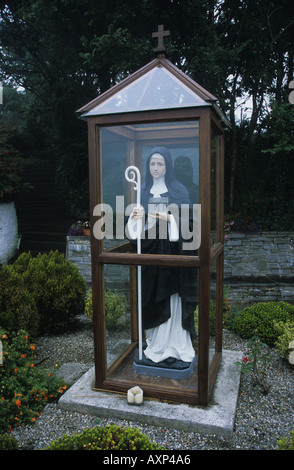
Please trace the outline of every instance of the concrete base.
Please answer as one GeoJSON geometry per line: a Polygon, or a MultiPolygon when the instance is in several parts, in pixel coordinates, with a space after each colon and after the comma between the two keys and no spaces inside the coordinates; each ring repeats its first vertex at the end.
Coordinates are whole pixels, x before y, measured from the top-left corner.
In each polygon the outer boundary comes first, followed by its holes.
{"type": "Polygon", "coordinates": [[[145,399],[142,405],[136,406],[128,404],[126,394],[107,393],[93,390],[95,377],[94,372],[94,367],[88,370],[60,399],[58,403],[59,407],[64,410],[105,417],[131,420],[157,426],[174,428],[189,432],[193,431],[205,434],[226,435],[231,435],[233,431],[235,415],[239,391],[241,368],[235,363],[242,360],[242,352],[224,350],[215,385],[211,402],[208,407],[193,406],[184,404],[174,404],[156,401],[151,399],[145,399]]]}

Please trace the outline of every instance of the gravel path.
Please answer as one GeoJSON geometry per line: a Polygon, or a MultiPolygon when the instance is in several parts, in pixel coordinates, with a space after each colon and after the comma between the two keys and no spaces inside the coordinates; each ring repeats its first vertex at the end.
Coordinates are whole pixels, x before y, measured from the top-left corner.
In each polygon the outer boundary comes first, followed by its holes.
{"type": "MultiPolygon", "coordinates": [[[[157,427],[124,420],[103,418],[60,410],[57,405],[51,404],[46,406],[37,421],[31,425],[22,425],[13,432],[18,441],[21,450],[41,450],[52,441],[64,434],[80,433],[84,429],[99,425],[114,424],[136,427],[147,435],[153,441],[167,449],[176,450],[274,450],[277,446],[277,440],[284,436],[289,438],[290,431],[294,429],[294,368],[273,349],[271,366],[267,376],[271,387],[268,395],[263,395],[259,386],[255,385],[250,374],[242,374],[235,423],[235,427],[232,437],[222,437],[211,435],[205,435],[193,432],[189,433],[164,427],[157,427]]],[[[41,365],[51,367],[57,364],[61,365],[67,362],[75,362],[85,364],[92,368],[93,362],[93,337],[91,327],[86,320],[78,330],[57,336],[47,336],[39,338],[35,341],[38,360],[47,358],[41,365]]],[[[224,349],[236,350],[245,352],[247,343],[231,332],[224,330],[224,349]]]]}

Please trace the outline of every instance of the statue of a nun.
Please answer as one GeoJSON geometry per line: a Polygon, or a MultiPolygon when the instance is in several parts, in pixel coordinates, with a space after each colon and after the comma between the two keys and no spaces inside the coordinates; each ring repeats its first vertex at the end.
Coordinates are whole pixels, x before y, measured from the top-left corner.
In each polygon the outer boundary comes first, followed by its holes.
{"type": "MultiPolygon", "coordinates": [[[[196,354],[192,342],[196,337],[194,325],[194,312],[197,305],[197,270],[193,268],[149,266],[143,266],[142,271],[142,319],[146,337],[146,347],[143,355],[156,364],[168,364],[171,368],[173,363],[180,361],[190,364],[196,354]]],[[[129,238],[135,240],[137,220],[143,217],[145,234],[141,241],[142,254],[196,254],[183,249],[183,241],[181,233],[182,214],[181,205],[191,206],[187,189],[177,181],[174,174],[170,152],[165,147],[154,147],[150,153],[146,163],[146,175],[141,194],[141,209],[135,208],[128,221],[129,238]],[[171,205],[175,205],[177,209],[174,216],[170,209],[171,205]],[[166,230],[162,230],[165,224],[166,230]]]]}

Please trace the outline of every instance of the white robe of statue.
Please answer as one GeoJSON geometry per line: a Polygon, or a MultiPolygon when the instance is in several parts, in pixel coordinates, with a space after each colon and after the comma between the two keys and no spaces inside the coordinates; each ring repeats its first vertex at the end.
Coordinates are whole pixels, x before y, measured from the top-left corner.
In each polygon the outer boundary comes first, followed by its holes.
{"type": "MultiPolygon", "coordinates": [[[[193,347],[189,332],[182,327],[181,316],[182,318],[182,309],[181,298],[177,292],[170,297],[170,302],[171,316],[166,322],[156,327],[145,330],[146,336],[147,347],[144,351],[145,356],[156,363],[163,361],[170,357],[187,362],[191,362],[195,356],[195,351],[193,347]]],[[[154,183],[150,191],[153,197],[157,198],[167,192],[164,177],[160,179],[154,179],[154,183]]],[[[175,218],[170,213],[170,221],[168,224],[168,233],[170,241],[177,241],[179,237],[178,227],[175,218]]],[[[128,231],[131,238],[136,239],[137,233],[137,222],[131,215],[128,221],[128,231]]],[[[148,230],[156,221],[149,213],[146,224],[145,229],[148,230]]],[[[154,207],[155,212],[166,212],[166,205],[160,204],[154,207]]]]}

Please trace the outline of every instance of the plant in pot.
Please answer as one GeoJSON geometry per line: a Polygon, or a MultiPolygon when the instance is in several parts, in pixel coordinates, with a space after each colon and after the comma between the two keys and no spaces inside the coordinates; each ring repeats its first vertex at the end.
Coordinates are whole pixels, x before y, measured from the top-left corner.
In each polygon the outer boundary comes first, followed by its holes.
{"type": "Polygon", "coordinates": [[[82,228],[82,234],[85,236],[90,236],[91,234],[90,226],[90,222],[89,221],[85,221],[84,223],[83,221],[82,228]]]}
{"type": "Polygon", "coordinates": [[[76,221],[78,222],[73,223],[70,228],[68,232],[68,236],[89,236],[91,235],[90,226],[90,222],[88,221],[83,221],[85,222],[80,221],[76,221]]]}

